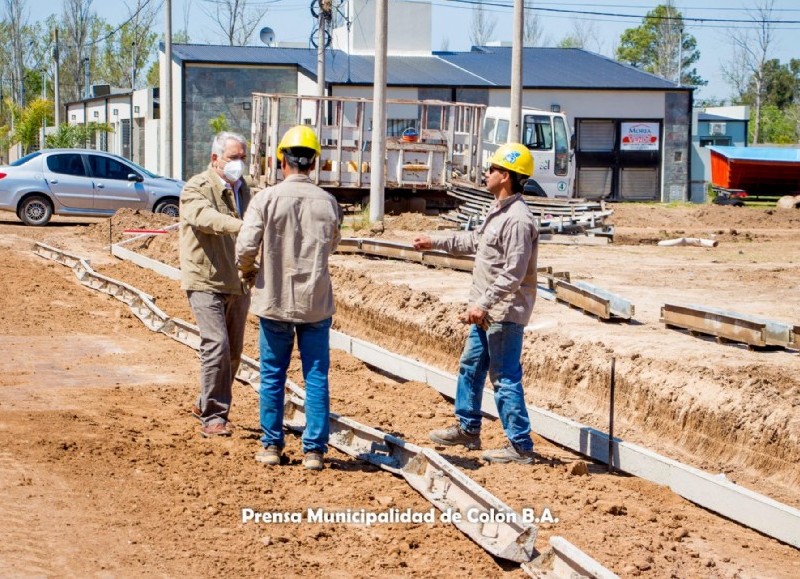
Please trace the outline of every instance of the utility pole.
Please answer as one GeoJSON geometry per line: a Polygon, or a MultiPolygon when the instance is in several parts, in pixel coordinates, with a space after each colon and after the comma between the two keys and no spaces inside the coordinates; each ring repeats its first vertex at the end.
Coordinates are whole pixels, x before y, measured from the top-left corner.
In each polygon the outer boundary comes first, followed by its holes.
{"type": "Polygon", "coordinates": [[[173,133],[172,114],[172,0],[166,0],[165,5],[165,54],[164,65],[166,70],[162,74],[162,78],[165,78],[164,94],[161,97],[161,115],[164,126],[163,128],[164,140],[164,158],[165,162],[164,173],[165,177],[173,177],[172,148],[173,133]]]}
{"type": "Polygon", "coordinates": [[[58,130],[60,123],[60,92],[59,69],[59,51],[58,28],[54,27],[54,47],[52,52],[54,63],[54,111],[55,129],[58,130]]]}
{"type": "Polygon", "coordinates": [[[84,72],[85,92],[85,96],[84,94],[85,99],[89,99],[91,95],[90,92],[90,60],[88,56],[84,58],[84,72]]]}
{"type": "Polygon", "coordinates": [[[524,4],[524,0],[514,0],[511,77],[511,86],[510,103],[511,107],[509,132],[508,137],[509,142],[520,142],[522,109],[522,95],[523,89],[522,82],[523,66],[522,62],[523,50],[524,4]]]}
{"type": "Polygon", "coordinates": [[[331,16],[331,12],[332,8],[329,0],[319,0],[318,5],[318,29],[317,52],[317,95],[321,97],[325,95],[325,73],[326,65],[325,60],[326,26],[331,16]]]}
{"type": "Polygon", "coordinates": [[[386,138],[386,74],[388,30],[388,0],[377,0],[376,5],[373,109],[370,175],[370,222],[382,221],[384,214],[385,164],[386,138]]]}

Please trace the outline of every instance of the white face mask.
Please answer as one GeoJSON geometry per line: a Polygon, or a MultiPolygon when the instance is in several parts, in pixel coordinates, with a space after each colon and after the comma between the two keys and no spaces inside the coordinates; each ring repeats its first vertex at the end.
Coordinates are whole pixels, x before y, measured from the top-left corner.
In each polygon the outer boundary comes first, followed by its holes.
{"type": "Polygon", "coordinates": [[[243,161],[239,160],[232,160],[227,162],[223,170],[223,174],[228,181],[232,183],[238,181],[242,176],[244,169],[244,165],[243,161]]]}

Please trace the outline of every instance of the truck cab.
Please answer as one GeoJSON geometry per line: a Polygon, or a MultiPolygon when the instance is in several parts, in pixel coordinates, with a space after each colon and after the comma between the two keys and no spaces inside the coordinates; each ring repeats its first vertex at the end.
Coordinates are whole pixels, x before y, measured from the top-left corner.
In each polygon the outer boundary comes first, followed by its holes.
{"type": "MultiPolygon", "coordinates": [[[[544,194],[548,197],[557,197],[566,198],[574,196],[574,180],[575,176],[574,157],[568,123],[565,114],[528,108],[522,108],[521,143],[528,147],[534,159],[534,173],[531,178],[536,183],[530,183],[525,192],[544,194]]],[[[491,106],[486,109],[483,125],[482,138],[483,162],[484,168],[488,167],[488,160],[497,148],[507,142],[510,123],[510,107],[499,107],[491,106]]]]}

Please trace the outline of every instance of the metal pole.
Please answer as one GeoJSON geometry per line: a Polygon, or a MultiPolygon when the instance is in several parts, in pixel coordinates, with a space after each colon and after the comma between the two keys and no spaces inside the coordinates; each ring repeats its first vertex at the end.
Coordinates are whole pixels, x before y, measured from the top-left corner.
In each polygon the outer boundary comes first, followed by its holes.
{"type": "Polygon", "coordinates": [[[614,409],[615,387],[615,358],[612,357],[611,362],[610,387],[609,418],[608,454],[608,472],[613,473],[613,459],[614,437],[614,409]]]}
{"type": "Polygon", "coordinates": [[[161,97],[161,110],[163,122],[163,130],[164,156],[165,164],[163,172],[166,177],[173,177],[172,143],[173,137],[172,100],[172,0],[166,0],[165,5],[165,54],[164,65],[166,70],[162,74],[162,78],[165,78],[164,94],[161,97]]]}
{"type": "Polygon", "coordinates": [[[387,53],[388,23],[388,0],[377,0],[376,5],[374,77],[373,108],[370,177],[370,222],[382,221],[384,214],[385,164],[386,138],[386,75],[387,53]]]}
{"type": "Polygon", "coordinates": [[[54,67],[54,111],[55,115],[54,117],[56,130],[58,130],[60,123],[60,92],[59,69],[59,50],[58,29],[57,26],[54,30],[54,47],[53,51],[54,67]]]}
{"type": "Polygon", "coordinates": [[[90,98],[90,60],[88,56],[84,58],[84,72],[85,92],[84,96],[86,100],[90,98]]]}
{"type": "Polygon", "coordinates": [[[514,0],[512,51],[510,104],[511,104],[510,124],[508,138],[508,142],[520,142],[522,109],[522,80],[523,66],[522,62],[523,48],[524,8],[524,0],[514,0]]]}
{"type": "MultiPolygon", "coordinates": [[[[326,15],[321,2],[319,7],[318,28],[317,55],[317,96],[325,96],[325,35],[326,15]]],[[[321,102],[319,106],[323,106],[321,102]]]]}

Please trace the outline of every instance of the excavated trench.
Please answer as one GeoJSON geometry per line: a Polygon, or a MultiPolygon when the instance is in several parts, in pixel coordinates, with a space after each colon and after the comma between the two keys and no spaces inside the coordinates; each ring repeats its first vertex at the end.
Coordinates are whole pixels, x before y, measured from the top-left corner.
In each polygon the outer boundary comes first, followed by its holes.
{"type": "MultiPolygon", "coordinates": [[[[746,405],[756,394],[768,401],[786,396],[775,385],[786,379],[773,368],[757,366],[709,369],[636,354],[616,360],[616,431],[617,435],[712,473],[725,472],[731,480],[740,482],[743,467],[753,472],[752,482],[764,478],[771,484],[759,490],[797,507],[800,499],[795,490],[800,482],[800,451],[796,429],[796,409],[790,404],[766,408],[746,405]],[[721,400],[715,395],[721,385],[726,388],[721,400]]],[[[336,267],[334,276],[337,292],[336,329],[454,373],[467,330],[452,323],[463,304],[441,302],[436,296],[373,280],[367,275],[336,267]]],[[[526,395],[529,403],[558,412],[605,431],[608,419],[609,365],[615,350],[607,345],[527,332],[522,353],[526,395]]]]}

